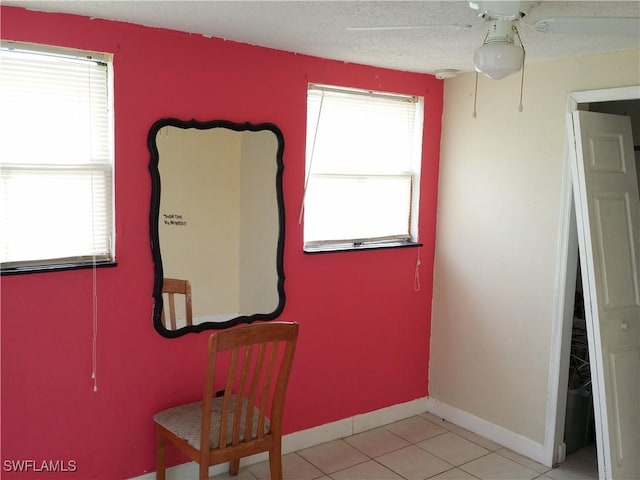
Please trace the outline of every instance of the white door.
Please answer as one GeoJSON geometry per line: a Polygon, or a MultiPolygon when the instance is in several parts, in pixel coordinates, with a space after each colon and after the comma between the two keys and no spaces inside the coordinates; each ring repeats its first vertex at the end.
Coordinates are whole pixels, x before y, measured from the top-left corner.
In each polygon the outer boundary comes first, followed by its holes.
{"type": "Polygon", "coordinates": [[[640,204],[632,139],[631,120],[627,117],[576,110],[573,114],[575,145],[574,186],[584,292],[592,375],[599,470],[600,478],[627,479],[640,480],[640,289],[639,285],[640,257],[640,204]]]}

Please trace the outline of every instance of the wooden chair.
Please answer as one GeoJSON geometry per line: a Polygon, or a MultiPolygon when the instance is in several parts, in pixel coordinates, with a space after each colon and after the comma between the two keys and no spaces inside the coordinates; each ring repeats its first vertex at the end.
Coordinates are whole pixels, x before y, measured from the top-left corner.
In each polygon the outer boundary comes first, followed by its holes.
{"type": "Polygon", "coordinates": [[[184,295],[186,319],[186,325],[192,325],[192,299],[190,282],[188,280],[184,280],[169,278],[163,278],[163,296],[168,293],[169,315],[170,325],[167,325],[167,322],[165,314],[165,307],[162,311],[162,321],[166,329],[176,330],[177,326],[176,319],[175,294],[179,294],[184,295]]]}
{"type": "Polygon", "coordinates": [[[199,480],[208,479],[208,466],[230,461],[229,471],[231,475],[237,475],[242,457],[268,450],[271,479],[275,480],[282,479],[281,445],[283,405],[298,333],[298,324],[293,322],[270,322],[253,324],[216,332],[210,336],[203,401],[171,408],[158,413],[153,417],[156,425],[157,480],[165,480],[165,465],[166,443],[170,442],[194,461],[199,463],[199,480]],[[224,383],[216,381],[216,373],[224,379],[224,383]],[[223,392],[216,393],[216,388],[224,388],[223,392]],[[226,375],[220,371],[226,369],[226,375]]]}

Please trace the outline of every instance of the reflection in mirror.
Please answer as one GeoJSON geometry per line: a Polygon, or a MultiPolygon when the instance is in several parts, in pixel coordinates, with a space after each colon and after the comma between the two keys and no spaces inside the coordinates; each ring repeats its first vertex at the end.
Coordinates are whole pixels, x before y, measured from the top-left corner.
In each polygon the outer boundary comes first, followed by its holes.
{"type": "Polygon", "coordinates": [[[184,326],[181,320],[181,327],[193,325],[192,316],[191,289],[189,280],[174,279],[165,277],[163,281],[162,291],[163,297],[162,322],[165,329],[177,330],[178,315],[176,309],[176,298],[181,298],[180,302],[184,307],[184,322],[184,326]]]}
{"type": "Polygon", "coordinates": [[[154,326],[162,336],[173,337],[206,329],[227,328],[236,324],[277,318],[284,306],[283,242],[284,214],[282,191],[282,158],[284,143],[280,130],[272,124],[239,124],[226,121],[203,122],[162,119],[155,123],[149,131],[148,143],[151,154],[150,170],[152,178],[151,225],[151,241],[155,270],[154,299],[154,326]],[[175,285],[190,285],[190,295],[183,294],[175,285]],[[175,313],[175,320],[169,321],[170,315],[175,313]]]}

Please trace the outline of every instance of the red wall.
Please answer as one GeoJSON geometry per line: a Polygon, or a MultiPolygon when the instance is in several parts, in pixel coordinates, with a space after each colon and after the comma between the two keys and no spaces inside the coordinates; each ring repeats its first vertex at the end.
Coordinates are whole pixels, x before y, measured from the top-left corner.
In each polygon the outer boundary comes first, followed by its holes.
{"type": "MultiPolygon", "coordinates": [[[[97,366],[98,392],[92,390],[92,271],[84,270],[1,277],[2,467],[6,460],[75,460],[78,470],[63,477],[112,479],[132,477],[154,469],[153,413],[179,402],[196,400],[201,394],[207,332],[168,340],[157,334],[151,323],[153,266],[150,254],[148,220],[150,190],[146,136],[151,123],[164,116],[276,123],[285,135],[284,188],[286,215],[285,267],[287,303],[281,318],[301,323],[299,344],[289,389],[285,417],[285,432],[297,431],[427,395],[432,276],[442,91],[442,83],[433,77],[336,62],[183,33],[74,16],[31,12],[17,8],[1,7],[1,38],[115,53],[115,110],[117,267],[97,270],[98,312],[97,366]],[[306,91],[308,81],[421,95],[425,97],[425,123],[419,227],[424,247],[314,255],[302,253],[302,228],[297,221],[303,186],[305,143],[306,91]],[[418,253],[422,261],[419,292],[414,291],[414,269],[418,253]]],[[[3,478],[55,478],[45,473],[14,474],[2,471],[3,478]]]]}

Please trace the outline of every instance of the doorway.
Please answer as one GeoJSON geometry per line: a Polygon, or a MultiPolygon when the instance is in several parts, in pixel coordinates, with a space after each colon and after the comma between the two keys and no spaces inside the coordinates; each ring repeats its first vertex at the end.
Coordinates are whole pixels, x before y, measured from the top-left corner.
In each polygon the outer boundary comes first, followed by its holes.
{"type": "Polygon", "coordinates": [[[580,262],[578,261],[575,292],[574,311],[571,326],[567,380],[567,395],[565,415],[563,439],[566,457],[560,468],[577,474],[583,478],[598,479],[598,471],[592,383],[590,359],[584,300],[580,262]]]}
{"type": "MultiPolygon", "coordinates": [[[[598,477],[596,438],[594,422],[593,392],[591,386],[591,377],[587,336],[586,319],[584,308],[580,262],[578,262],[575,302],[570,344],[568,383],[564,433],[563,439],[566,446],[566,462],[577,465],[581,468],[590,468],[594,471],[580,471],[596,478],[598,477]]],[[[626,116],[631,118],[633,131],[633,142],[635,146],[640,146],[640,99],[585,103],[580,104],[578,108],[593,112],[606,113],[626,116]]],[[[640,188],[640,147],[638,147],[636,158],[638,176],[638,183],[640,188]]]]}
{"type": "MultiPolygon", "coordinates": [[[[565,421],[570,422],[570,417],[574,414],[571,410],[575,395],[572,391],[570,370],[576,367],[570,363],[572,358],[571,345],[575,334],[574,321],[580,296],[575,293],[580,291],[581,285],[578,254],[577,227],[571,180],[572,175],[568,175],[569,179],[565,182],[567,198],[564,237],[566,241],[564,254],[566,262],[563,278],[565,289],[558,309],[560,320],[554,331],[554,341],[557,348],[554,365],[560,370],[554,378],[558,381],[555,411],[555,423],[549,431],[546,440],[547,448],[553,448],[548,453],[556,464],[564,462],[566,454],[580,452],[581,448],[575,449],[575,444],[569,448],[569,437],[577,432],[566,431],[565,421]]],[[[632,118],[634,145],[640,145],[640,87],[631,87],[588,92],[577,92],[569,96],[569,113],[575,110],[583,110],[629,116],[632,118]]],[[[580,438],[578,447],[587,447],[593,456],[598,451],[598,465],[602,469],[602,451],[589,443],[589,431],[582,437],[582,430],[577,433],[580,438]]],[[[640,153],[637,146],[634,153],[637,167],[640,167],[640,153]]],[[[582,418],[586,423],[585,428],[589,428],[589,411],[582,418]]],[[[568,138],[572,138],[572,132],[568,132],[568,138]]],[[[640,172],[637,179],[640,186],[640,172]]],[[[548,417],[548,424],[554,420],[548,417]]],[[[588,344],[593,345],[593,338],[588,344]]],[[[588,387],[587,395],[591,393],[588,387]]],[[[600,478],[606,476],[600,473],[600,478]]],[[[591,403],[588,408],[593,408],[591,403]]],[[[598,439],[594,438],[597,445],[598,439]]]]}

